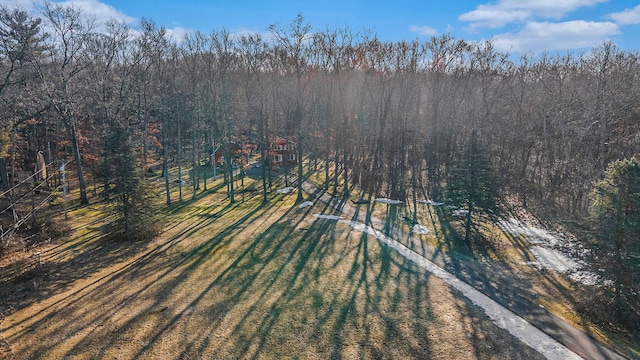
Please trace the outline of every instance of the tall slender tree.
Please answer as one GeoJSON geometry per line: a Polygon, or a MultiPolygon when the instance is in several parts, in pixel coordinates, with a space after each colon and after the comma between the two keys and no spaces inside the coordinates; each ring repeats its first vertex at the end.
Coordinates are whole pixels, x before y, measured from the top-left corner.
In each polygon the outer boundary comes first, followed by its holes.
{"type": "Polygon", "coordinates": [[[293,124],[297,138],[296,150],[297,172],[297,202],[303,201],[303,194],[302,185],[304,180],[303,165],[304,146],[305,142],[304,138],[303,127],[305,123],[306,114],[304,94],[307,88],[309,77],[308,59],[311,39],[311,25],[306,22],[300,13],[291,23],[287,29],[277,25],[272,25],[268,28],[275,40],[276,52],[280,54],[284,72],[293,73],[295,81],[294,100],[292,104],[293,109],[285,109],[285,113],[290,113],[293,118],[293,124]]]}
{"type": "Polygon", "coordinates": [[[39,61],[37,68],[47,99],[63,124],[71,143],[79,184],[81,204],[89,204],[88,200],[79,138],[82,136],[81,121],[89,119],[88,114],[82,112],[82,108],[85,91],[83,86],[82,77],[90,64],[90,60],[87,56],[87,48],[93,32],[97,25],[95,20],[85,15],[82,11],[64,4],[45,2],[43,11],[47,24],[51,29],[47,61],[39,61]]]}

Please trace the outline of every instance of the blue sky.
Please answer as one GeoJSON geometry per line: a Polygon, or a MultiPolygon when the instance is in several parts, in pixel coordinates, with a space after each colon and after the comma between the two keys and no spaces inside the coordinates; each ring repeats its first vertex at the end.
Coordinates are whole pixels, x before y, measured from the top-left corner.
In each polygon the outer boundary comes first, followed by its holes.
{"type": "MultiPolygon", "coordinates": [[[[595,45],[610,40],[625,50],[640,50],[640,0],[495,0],[489,1],[467,0],[371,0],[367,1],[339,0],[309,1],[263,0],[67,0],[62,2],[83,9],[100,19],[119,18],[135,27],[140,18],[146,17],[167,28],[177,39],[187,32],[199,30],[206,33],[212,30],[225,28],[233,33],[257,32],[264,33],[270,24],[278,23],[286,25],[300,12],[315,30],[348,26],[353,30],[367,29],[376,32],[382,40],[424,40],[433,35],[451,34],[458,38],[473,41],[492,39],[498,49],[514,53],[552,51],[587,51],[595,45]]],[[[37,0],[0,0],[0,4],[33,9],[37,0]]]]}

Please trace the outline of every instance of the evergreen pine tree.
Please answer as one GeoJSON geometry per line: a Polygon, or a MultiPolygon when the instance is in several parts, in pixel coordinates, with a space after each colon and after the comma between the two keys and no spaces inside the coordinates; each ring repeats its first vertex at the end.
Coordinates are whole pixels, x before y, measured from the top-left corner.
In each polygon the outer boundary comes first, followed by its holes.
{"type": "Polygon", "coordinates": [[[594,248],[596,253],[596,266],[608,273],[612,281],[603,285],[609,287],[611,319],[614,324],[628,325],[638,331],[637,325],[640,320],[640,178],[640,164],[636,158],[614,161],[607,168],[604,179],[595,183],[591,194],[592,204],[590,210],[596,230],[596,240],[594,248]]]}
{"type": "Polygon", "coordinates": [[[105,178],[105,195],[115,202],[114,211],[115,219],[114,224],[114,234],[125,240],[149,240],[156,236],[161,230],[156,203],[149,185],[141,176],[137,163],[130,138],[124,130],[117,128],[105,141],[105,146],[103,154],[103,164],[102,168],[105,178]]]}
{"type": "Polygon", "coordinates": [[[497,212],[498,182],[486,149],[479,143],[477,131],[473,129],[468,145],[462,155],[461,159],[448,173],[447,183],[445,190],[447,199],[451,205],[457,206],[466,211],[465,216],[465,227],[464,246],[470,249],[472,233],[476,227],[474,214],[484,214],[494,216],[497,212]]]}

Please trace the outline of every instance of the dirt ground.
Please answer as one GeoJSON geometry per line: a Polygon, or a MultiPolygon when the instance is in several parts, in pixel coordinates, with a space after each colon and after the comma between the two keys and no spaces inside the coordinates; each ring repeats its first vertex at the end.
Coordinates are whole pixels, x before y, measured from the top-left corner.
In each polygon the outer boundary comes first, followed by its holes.
{"type": "MultiPolygon", "coordinates": [[[[103,223],[85,208],[87,223],[77,223],[72,238],[62,243],[45,245],[39,249],[39,263],[31,276],[1,279],[3,298],[0,304],[4,317],[0,319],[0,356],[11,359],[70,358],[86,359],[105,358],[176,359],[201,358],[320,358],[539,359],[540,355],[491,322],[484,314],[443,282],[381,245],[377,240],[338,222],[314,217],[317,213],[334,214],[329,209],[316,206],[302,210],[292,205],[296,195],[275,195],[271,203],[261,206],[258,197],[233,206],[220,194],[212,193],[199,199],[174,206],[167,225],[167,232],[151,244],[108,244],[98,236],[103,223]]],[[[18,260],[0,265],[4,272],[18,260]]]]}

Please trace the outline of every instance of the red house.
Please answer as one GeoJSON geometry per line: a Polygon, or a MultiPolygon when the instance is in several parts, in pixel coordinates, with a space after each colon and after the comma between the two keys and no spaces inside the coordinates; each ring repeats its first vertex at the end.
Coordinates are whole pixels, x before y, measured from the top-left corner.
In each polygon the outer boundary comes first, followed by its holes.
{"type": "MultiPolygon", "coordinates": [[[[226,143],[226,147],[232,159],[239,157],[242,153],[242,149],[240,145],[234,142],[226,143]]],[[[220,145],[215,148],[214,154],[215,164],[218,165],[222,165],[224,162],[224,156],[225,152],[223,147],[224,146],[220,145]]]]}
{"type": "Polygon", "coordinates": [[[297,159],[296,144],[294,141],[276,136],[272,136],[270,139],[270,152],[271,158],[273,165],[278,166],[284,166],[293,165],[297,164],[297,159]]]}

